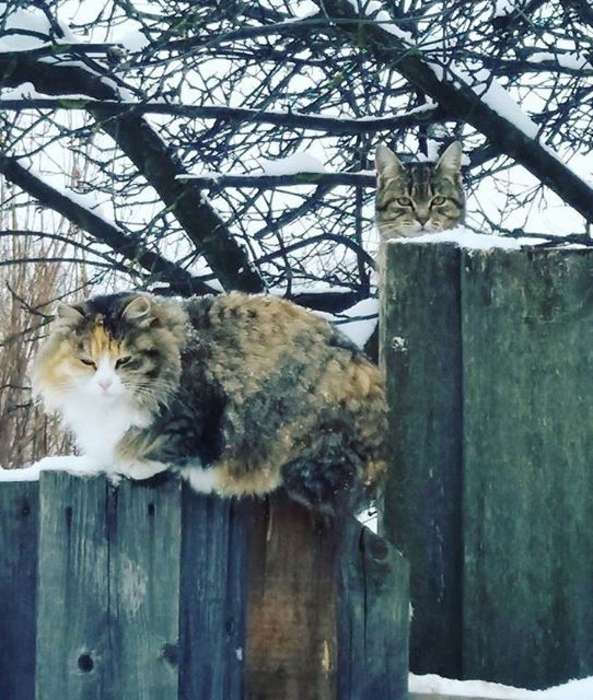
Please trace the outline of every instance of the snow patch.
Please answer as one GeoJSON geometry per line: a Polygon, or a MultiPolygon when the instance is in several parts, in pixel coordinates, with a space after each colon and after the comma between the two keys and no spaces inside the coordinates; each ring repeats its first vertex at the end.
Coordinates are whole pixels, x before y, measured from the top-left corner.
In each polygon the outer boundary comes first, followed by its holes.
{"type": "Polygon", "coordinates": [[[327,173],[326,168],[318,159],[307,151],[295,153],[287,157],[279,159],[273,159],[260,161],[259,165],[263,170],[263,174],[272,176],[291,175],[301,173],[327,173]]]}
{"type": "Polygon", "coordinates": [[[496,248],[511,250],[519,250],[525,245],[536,245],[543,242],[539,239],[526,237],[518,238],[509,238],[501,236],[481,234],[474,233],[463,226],[459,226],[449,230],[435,233],[429,233],[412,237],[389,240],[386,245],[401,244],[432,243],[441,243],[445,242],[457,244],[459,247],[478,250],[488,250],[496,248]]]}
{"type": "Polygon", "coordinates": [[[79,475],[94,476],[102,472],[97,467],[95,462],[86,456],[53,456],[44,458],[33,464],[27,467],[18,469],[5,469],[0,466],[0,482],[38,481],[42,471],[63,471],[69,473],[79,475]]]}
{"type": "Polygon", "coordinates": [[[591,700],[593,696],[593,677],[580,680],[574,680],[560,686],[556,686],[545,690],[535,691],[516,688],[495,683],[480,681],[461,681],[443,678],[432,674],[420,676],[409,674],[409,692],[428,694],[434,693],[447,696],[492,698],[498,700],[591,700]]]}

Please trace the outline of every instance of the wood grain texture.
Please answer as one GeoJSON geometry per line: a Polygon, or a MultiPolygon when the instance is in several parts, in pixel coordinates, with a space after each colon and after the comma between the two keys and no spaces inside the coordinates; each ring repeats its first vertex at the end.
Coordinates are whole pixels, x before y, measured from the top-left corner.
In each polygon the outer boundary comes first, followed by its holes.
{"type": "Polygon", "coordinates": [[[336,633],[336,557],[335,532],[316,522],[310,512],[283,496],[274,495],[264,504],[255,504],[248,516],[249,554],[248,613],[246,643],[246,669],[247,697],[254,700],[271,700],[275,698],[311,700],[336,697],[337,638],[336,633]]]}
{"type": "Polygon", "coordinates": [[[0,484],[0,698],[24,700],[34,700],[37,562],[38,512],[38,482],[9,482],[0,484]]]}
{"type": "Polygon", "coordinates": [[[381,698],[407,699],[409,647],[409,565],[396,549],[351,518],[340,525],[338,540],[339,557],[338,566],[339,585],[338,594],[338,654],[337,697],[341,700],[377,700],[381,698]]]}
{"type": "Polygon", "coordinates": [[[593,674],[593,345],[593,256],[591,251],[512,252],[497,249],[486,253],[464,252],[462,271],[464,386],[464,672],[467,677],[478,677],[522,687],[541,688],[593,674]]]}
{"type": "Polygon", "coordinates": [[[180,510],[180,484],[175,481],[149,485],[125,480],[115,489],[103,476],[84,478],[49,471],[41,477],[39,592],[37,643],[37,700],[101,698],[107,700],[122,698],[172,700],[178,697],[178,675],[176,657],[179,612],[180,510]]]}
{"type": "Polygon", "coordinates": [[[385,282],[381,300],[380,339],[382,364],[385,371],[389,406],[389,442],[391,461],[385,490],[384,513],[380,529],[402,552],[411,565],[411,592],[414,615],[411,628],[410,669],[417,673],[435,673],[458,678],[461,672],[461,501],[462,423],[461,400],[460,252],[453,244],[429,245],[408,243],[391,242],[387,245],[385,282]]]}
{"type": "Polygon", "coordinates": [[[105,478],[77,478],[64,473],[49,472],[41,474],[40,495],[39,581],[38,598],[36,691],[36,700],[91,700],[110,697],[111,678],[110,627],[113,623],[109,609],[108,489],[105,478]]]}
{"type": "Polygon", "coordinates": [[[181,543],[181,484],[175,479],[152,479],[141,483],[123,479],[116,490],[110,490],[109,507],[109,582],[110,646],[112,666],[112,684],[114,697],[144,700],[176,700],[178,696],[178,646],[181,543]]]}
{"type": "Polygon", "coordinates": [[[34,509],[37,484],[0,484],[2,510],[0,587],[5,591],[9,642],[0,658],[13,674],[0,680],[16,700],[178,700],[374,700],[378,697],[402,700],[407,696],[408,605],[408,566],[395,549],[352,519],[322,520],[280,492],[266,499],[234,501],[195,494],[175,477],[165,475],[143,482],[123,480],[115,486],[103,476],[80,477],[63,472],[43,472],[39,487],[39,545],[37,623],[36,636],[33,564],[37,546],[34,509]],[[17,672],[10,666],[16,652],[24,654],[17,672]],[[25,567],[13,566],[16,556],[24,558],[25,567]],[[28,612],[21,609],[25,602],[32,604],[28,612]]]}
{"type": "Polygon", "coordinates": [[[320,522],[306,509],[291,501],[282,493],[268,498],[268,506],[254,505],[249,516],[249,569],[246,668],[247,697],[254,700],[375,700],[380,697],[402,700],[407,696],[408,657],[408,618],[409,602],[407,565],[393,547],[364,528],[354,519],[320,522]]]}
{"type": "Polygon", "coordinates": [[[235,700],[243,697],[244,688],[243,677],[245,650],[245,635],[246,557],[244,508],[242,504],[212,496],[197,495],[184,483],[183,492],[180,609],[180,699],[185,700],[235,700]]]}

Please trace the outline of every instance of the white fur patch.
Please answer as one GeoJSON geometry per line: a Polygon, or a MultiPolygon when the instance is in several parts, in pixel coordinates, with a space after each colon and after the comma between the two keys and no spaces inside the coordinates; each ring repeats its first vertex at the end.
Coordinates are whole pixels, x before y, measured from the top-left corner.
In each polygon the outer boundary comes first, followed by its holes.
{"type": "Polygon", "coordinates": [[[142,460],[137,462],[131,461],[121,461],[116,464],[115,469],[116,472],[131,479],[138,480],[148,479],[168,469],[168,465],[161,462],[149,460],[142,460]]]}
{"type": "Polygon", "coordinates": [[[193,490],[197,492],[206,494],[219,491],[221,485],[220,470],[216,468],[204,469],[200,467],[187,467],[179,470],[179,474],[188,481],[193,490]]]}

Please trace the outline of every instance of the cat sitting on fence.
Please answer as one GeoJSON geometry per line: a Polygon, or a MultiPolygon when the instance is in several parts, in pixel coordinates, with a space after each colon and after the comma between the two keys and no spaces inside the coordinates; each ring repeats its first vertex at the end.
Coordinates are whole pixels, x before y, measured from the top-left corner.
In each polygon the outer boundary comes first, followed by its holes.
{"type": "Polygon", "coordinates": [[[283,486],[293,498],[314,508],[334,513],[338,504],[354,507],[355,498],[376,483],[385,467],[386,407],[381,374],[349,340],[327,322],[289,302],[269,296],[234,293],[179,301],[144,293],[131,293],[97,296],[77,305],[59,305],[55,323],[37,358],[33,369],[33,386],[48,410],[58,410],[84,453],[101,467],[141,480],[168,467],[180,472],[196,490],[228,496],[261,495],[283,486]]]}

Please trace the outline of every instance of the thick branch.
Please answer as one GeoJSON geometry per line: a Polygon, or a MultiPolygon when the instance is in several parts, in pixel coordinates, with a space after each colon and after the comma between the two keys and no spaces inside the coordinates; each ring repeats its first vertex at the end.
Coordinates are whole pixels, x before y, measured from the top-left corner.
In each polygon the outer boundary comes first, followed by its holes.
{"type": "Polygon", "coordinates": [[[330,186],[353,186],[376,187],[376,177],[375,173],[367,171],[355,172],[322,173],[304,172],[282,175],[235,175],[231,174],[227,175],[222,174],[182,175],[179,179],[192,181],[204,188],[224,188],[229,187],[267,189],[272,189],[282,186],[317,185],[330,186]]]}
{"type": "MultiPolygon", "coordinates": [[[[132,161],[176,217],[197,249],[203,253],[214,273],[225,288],[234,288],[252,292],[263,291],[264,285],[258,274],[251,267],[247,254],[236,242],[218,214],[203,197],[195,183],[178,181],[177,176],[185,174],[182,166],[169,148],[141,116],[127,114],[119,115],[91,101],[86,107],[98,122],[101,128],[111,136],[126,155],[132,161]]],[[[99,100],[119,101],[117,91],[103,78],[84,69],[37,62],[19,54],[0,54],[0,85],[14,87],[25,82],[32,82],[38,92],[54,95],[83,94],[99,100]]]]}
{"type": "Polygon", "coordinates": [[[158,102],[133,103],[104,100],[99,102],[77,98],[25,98],[0,100],[0,111],[20,111],[24,109],[86,109],[92,107],[95,111],[103,109],[106,116],[121,115],[164,114],[203,119],[224,120],[235,122],[263,123],[291,128],[299,128],[315,131],[320,131],[328,135],[345,135],[364,134],[401,129],[436,122],[443,118],[444,112],[436,106],[411,111],[398,115],[365,119],[323,117],[319,115],[309,115],[297,112],[269,112],[252,109],[221,106],[210,106],[169,104],[158,102]]]}
{"type": "Polygon", "coordinates": [[[99,241],[108,245],[112,250],[131,262],[136,263],[151,274],[154,279],[167,282],[176,293],[187,295],[198,293],[208,293],[212,291],[208,286],[193,278],[187,271],[163,257],[146,249],[138,240],[132,240],[118,228],[74,201],[21,166],[15,158],[0,157],[0,171],[10,181],[17,185],[44,205],[56,211],[92,235],[99,241]]]}
{"type": "Polygon", "coordinates": [[[341,23],[337,26],[358,46],[363,46],[379,64],[391,67],[447,110],[451,117],[465,121],[482,133],[503,152],[515,159],[589,221],[593,221],[593,189],[535,140],[522,131],[519,126],[495,111],[470,86],[463,84],[453,70],[441,70],[439,66],[432,66],[426,61],[403,39],[388,31],[378,24],[369,24],[366,16],[361,23],[352,3],[347,0],[316,0],[332,17],[342,20],[351,19],[351,24],[341,23]]]}

